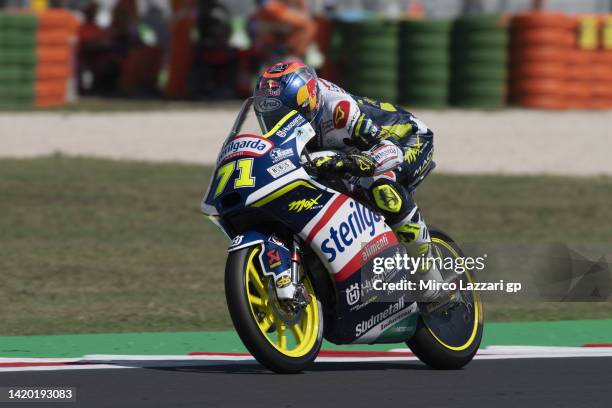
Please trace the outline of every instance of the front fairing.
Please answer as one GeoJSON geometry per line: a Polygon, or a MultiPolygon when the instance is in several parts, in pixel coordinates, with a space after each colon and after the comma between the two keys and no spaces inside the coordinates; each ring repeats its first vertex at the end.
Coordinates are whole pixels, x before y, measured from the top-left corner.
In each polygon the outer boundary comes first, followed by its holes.
{"type": "MultiPolygon", "coordinates": [[[[289,111],[272,129],[263,135],[241,133],[241,117],[238,118],[237,123],[223,145],[215,165],[209,186],[202,203],[202,211],[207,215],[221,218],[241,211],[250,206],[268,191],[270,185],[277,185],[281,179],[286,180],[290,178],[309,180],[310,176],[305,172],[300,163],[300,156],[307,142],[315,135],[315,131],[305,118],[296,111],[289,111]]],[[[241,115],[248,115],[252,109],[252,98],[244,103],[241,115]]]]}

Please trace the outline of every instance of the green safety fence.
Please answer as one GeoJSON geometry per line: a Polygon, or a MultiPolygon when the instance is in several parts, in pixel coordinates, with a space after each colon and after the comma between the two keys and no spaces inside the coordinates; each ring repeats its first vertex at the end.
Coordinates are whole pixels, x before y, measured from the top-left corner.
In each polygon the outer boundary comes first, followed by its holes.
{"type": "Polygon", "coordinates": [[[499,16],[475,16],[460,18],[454,21],[452,29],[450,99],[453,105],[471,108],[493,108],[500,107],[506,104],[509,31],[507,22],[499,16]]]}

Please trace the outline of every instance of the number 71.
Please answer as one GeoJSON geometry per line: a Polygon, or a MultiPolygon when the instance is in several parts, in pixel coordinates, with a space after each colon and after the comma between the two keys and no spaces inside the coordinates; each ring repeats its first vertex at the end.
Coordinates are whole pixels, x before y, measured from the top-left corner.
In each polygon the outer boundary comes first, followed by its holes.
{"type": "Polygon", "coordinates": [[[218,169],[216,177],[219,180],[215,192],[215,197],[219,196],[224,190],[232,174],[236,168],[240,172],[234,183],[234,188],[251,187],[255,185],[255,177],[252,176],[253,158],[248,159],[241,159],[227,163],[218,169]]]}

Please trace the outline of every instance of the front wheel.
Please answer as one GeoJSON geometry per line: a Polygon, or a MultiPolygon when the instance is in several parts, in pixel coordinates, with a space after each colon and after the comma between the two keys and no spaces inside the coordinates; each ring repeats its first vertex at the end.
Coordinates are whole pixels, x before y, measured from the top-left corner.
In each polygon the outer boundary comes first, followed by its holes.
{"type": "MultiPolygon", "coordinates": [[[[471,361],[479,348],[483,331],[483,312],[482,303],[477,291],[459,291],[459,297],[446,307],[428,314],[421,314],[418,321],[416,332],[407,343],[409,347],[419,359],[431,367],[438,369],[459,369],[471,361]]],[[[430,228],[434,256],[446,259],[446,257],[461,258],[465,255],[455,242],[443,232],[430,228]]],[[[475,282],[473,272],[467,271],[461,275],[461,279],[467,282],[475,282]]],[[[449,274],[455,271],[445,271],[449,274]]]]}
{"type": "Polygon", "coordinates": [[[302,371],[316,358],[322,343],[323,321],[321,305],[316,296],[309,278],[302,269],[300,279],[311,297],[311,301],[303,310],[291,316],[282,313],[282,309],[276,298],[273,279],[263,275],[259,262],[260,247],[252,247],[230,253],[226,266],[225,277],[225,289],[228,308],[236,331],[249,352],[264,366],[277,373],[294,373],[302,371]]]}

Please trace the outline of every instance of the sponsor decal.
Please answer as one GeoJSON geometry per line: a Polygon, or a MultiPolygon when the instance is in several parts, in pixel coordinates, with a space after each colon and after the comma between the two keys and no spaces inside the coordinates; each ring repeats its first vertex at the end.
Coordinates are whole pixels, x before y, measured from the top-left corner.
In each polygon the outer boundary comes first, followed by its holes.
{"type": "Polygon", "coordinates": [[[385,145],[378,148],[372,152],[372,157],[376,162],[379,166],[389,161],[394,160],[398,160],[399,158],[398,153],[397,155],[398,149],[394,146],[385,145]]]}
{"type": "MultiPolygon", "coordinates": [[[[355,328],[355,333],[356,337],[360,336],[377,325],[384,322],[388,318],[397,313],[403,309],[405,304],[404,295],[398,299],[398,301],[390,305],[383,311],[371,316],[368,320],[365,320],[357,324],[355,328]]],[[[381,331],[390,326],[391,322],[387,322],[387,323],[381,326],[381,331]]],[[[394,318],[393,323],[398,322],[394,318]]]]}
{"type": "Polygon", "coordinates": [[[272,74],[281,73],[285,71],[289,66],[289,64],[283,63],[278,63],[270,68],[267,72],[272,74]]]}
{"type": "Polygon", "coordinates": [[[273,269],[281,265],[281,258],[278,249],[272,249],[268,251],[267,250],[266,254],[268,262],[269,269],[273,269]]]}
{"type": "Polygon", "coordinates": [[[259,86],[256,92],[258,96],[266,96],[270,97],[275,96],[280,96],[281,90],[281,84],[277,81],[270,79],[263,79],[259,84],[259,86]]]}
{"type": "Polygon", "coordinates": [[[384,234],[380,236],[380,237],[369,242],[363,247],[361,253],[362,261],[366,262],[384,249],[388,247],[390,244],[389,240],[388,235],[384,234]]]}
{"type": "Polygon", "coordinates": [[[344,128],[347,124],[350,111],[350,102],[344,100],[337,103],[333,111],[333,122],[334,128],[339,129],[344,128]]]}
{"type": "Polygon", "coordinates": [[[279,177],[296,169],[296,166],[288,159],[286,159],[272,166],[267,168],[267,172],[275,179],[279,177]]]}
{"type": "Polygon", "coordinates": [[[228,142],[221,151],[218,161],[219,163],[232,158],[244,156],[257,157],[263,156],[275,146],[271,141],[260,137],[249,135],[242,135],[236,137],[228,142]]]}
{"type": "Polygon", "coordinates": [[[287,136],[289,131],[295,127],[303,125],[306,121],[303,116],[299,115],[296,115],[292,120],[276,132],[276,135],[282,138],[286,137],[287,136]]]}
{"type": "Polygon", "coordinates": [[[376,214],[366,207],[356,202],[351,201],[349,205],[351,209],[346,218],[339,220],[339,222],[331,225],[326,232],[326,238],[323,238],[320,250],[328,256],[327,261],[331,263],[336,259],[338,253],[343,253],[346,249],[352,245],[355,240],[359,240],[366,242],[376,235],[377,223],[381,220],[381,216],[376,214]]]}
{"type": "Polygon", "coordinates": [[[358,282],[348,286],[350,287],[346,289],[346,300],[349,306],[355,305],[355,304],[359,302],[361,294],[360,286],[358,282]]]}
{"type": "Polygon", "coordinates": [[[237,246],[241,244],[244,238],[244,235],[237,235],[237,236],[233,238],[231,243],[230,246],[231,247],[237,246]]]}
{"type": "Polygon", "coordinates": [[[276,148],[271,150],[269,154],[273,161],[275,163],[279,161],[287,158],[293,156],[293,150],[290,148],[284,149],[276,148]]]}
{"type": "Polygon", "coordinates": [[[292,202],[288,205],[288,211],[293,211],[297,213],[306,210],[317,209],[323,207],[317,202],[323,194],[319,194],[317,197],[306,199],[297,200],[292,202]]]}
{"type": "Polygon", "coordinates": [[[268,241],[284,248],[286,248],[283,242],[275,236],[270,236],[272,237],[269,237],[268,241]]]}
{"type": "Polygon", "coordinates": [[[319,105],[317,98],[317,83],[315,79],[310,79],[306,84],[299,88],[296,98],[297,105],[303,108],[308,107],[311,111],[318,107],[319,105]]]}
{"type": "Polygon", "coordinates": [[[289,286],[292,282],[290,277],[286,275],[282,276],[276,281],[276,287],[280,289],[285,287],[289,286]]]}
{"type": "Polygon", "coordinates": [[[256,103],[256,110],[260,112],[268,112],[276,110],[282,106],[282,102],[278,99],[274,98],[265,97],[263,98],[258,98],[257,102],[256,103]]]}
{"type": "Polygon", "coordinates": [[[424,161],[422,161],[418,168],[413,172],[413,177],[419,175],[430,163],[432,159],[433,153],[433,149],[431,149],[427,154],[427,155],[424,161]]]}
{"type": "Polygon", "coordinates": [[[321,78],[319,78],[318,82],[324,86],[329,90],[340,93],[344,94],[347,92],[335,84],[332,83],[321,78]]]}

